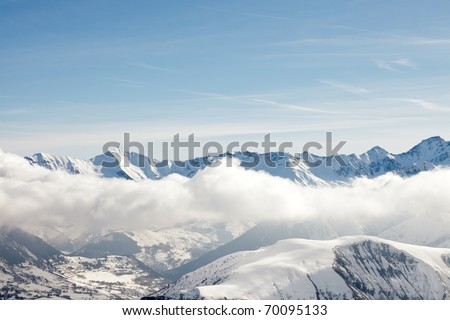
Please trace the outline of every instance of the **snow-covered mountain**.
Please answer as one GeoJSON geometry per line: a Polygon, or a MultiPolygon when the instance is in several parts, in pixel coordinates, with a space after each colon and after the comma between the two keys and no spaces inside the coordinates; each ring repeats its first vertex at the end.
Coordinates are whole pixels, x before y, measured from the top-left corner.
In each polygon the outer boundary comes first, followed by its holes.
{"type": "Polygon", "coordinates": [[[182,226],[164,229],[128,231],[123,233],[136,241],[140,251],[134,256],[148,266],[164,275],[169,270],[179,267],[231,241],[240,236],[250,228],[254,226],[253,222],[243,220],[241,221],[232,221],[225,223],[193,223],[182,226]]]}
{"type": "Polygon", "coordinates": [[[51,261],[57,260],[61,258],[61,253],[39,238],[21,230],[16,228],[12,228],[0,227],[0,257],[6,264],[14,265],[26,263],[30,265],[34,265],[44,267],[51,261]]]}
{"type": "Polygon", "coordinates": [[[330,159],[309,154],[302,155],[276,152],[268,154],[244,153],[225,154],[221,156],[204,158],[198,158],[176,164],[173,160],[165,163],[134,153],[125,153],[119,149],[111,149],[108,153],[97,156],[90,160],[80,160],[67,157],[57,156],[41,153],[25,158],[33,165],[37,165],[54,171],[59,170],[68,172],[72,174],[81,174],[97,176],[107,178],[120,178],[132,180],[160,179],[168,175],[176,173],[186,177],[192,177],[205,168],[208,164],[223,161],[228,157],[239,159],[243,167],[259,171],[264,171],[272,175],[289,179],[303,185],[329,185],[346,183],[351,179],[364,176],[371,178],[390,172],[403,176],[408,176],[440,166],[450,166],[450,143],[439,137],[432,137],[423,141],[405,153],[393,154],[377,146],[360,155],[353,154],[341,156],[347,165],[343,166],[333,159],[330,166],[325,165],[330,159]],[[322,165],[316,167],[308,165],[306,157],[312,162],[321,161],[322,165]],[[270,159],[270,162],[263,159],[270,159]],[[276,165],[269,165],[271,162],[276,165]]]}
{"type": "Polygon", "coordinates": [[[76,256],[66,256],[39,238],[17,228],[1,228],[0,233],[0,299],[27,299],[50,298],[81,299],[133,299],[140,298],[150,290],[155,291],[167,284],[166,280],[150,268],[132,256],[109,256],[101,258],[87,258],[76,256]]]}
{"type": "Polygon", "coordinates": [[[450,249],[441,249],[402,244],[373,237],[359,236],[352,236],[325,241],[296,239],[285,240],[259,250],[239,252],[221,258],[191,273],[187,274],[172,285],[154,294],[170,299],[355,299],[450,299],[450,249]]]}
{"type": "MultiPolygon", "coordinates": [[[[323,217],[306,217],[300,221],[282,219],[278,220],[274,209],[274,221],[267,221],[267,215],[257,221],[219,222],[191,220],[184,224],[163,228],[153,228],[148,224],[142,229],[102,229],[101,225],[91,230],[82,223],[63,227],[46,224],[20,225],[24,230],[0,228],[0,298],[35,298],[56,297],[82,299],[138,298],[160,289],[172,280],[177,282],[157,294],[172,298],[262,298],[285,299],[293,298],[379,299],[406,298],[448,299],[450,253],[450,241],[450,214],[440,206],[438,210],[391,216],[348,223],[323,217]],[[436,247],[436,249],[419,247],[413,245],[436,247]]],[[[439,167],[450,166],[450,143],[436,136],[422,142],[407,152],[393,155],[378,146],[361,155],[343,155],[348,166],[342,166],[334,159],[331,166],[311,167],[301,156],[284,153],[257,154],[253,153],[235,153],[207,159],[200,158],[185,162],[184,168],[169,161],[166,166],[135,153],[125,154],[119,148],[89,160],[84,160],[40,154],[25,158],[31,165],[78,175],[94,176],[87,181],[100,182],[96,179],[157,180],[176,173],[189,178],[201,173],[207,162],[224,161],[233,158],[240,160],[241,166],[249,170],[263,171],[295,182],[300,185],[327,186],[345,184],[357,177],[373,178],[389,173],[408,176],[439,167]],[[271,160],[276,166],[267,166],[263,158],[271,160]],[[248,165],[259,157],[260,161],[256,166],[248,165]]],[[[39,171],[52,177],[69,177],[31,168],[23,159],[19,159],[30,172],[39,171]]],[[[329,159],[306,154],[312,161],[329,159]]],[[[138,187],[142,184],[124,182],[123,184],[138,187]]],[[[319,188],[298,188],[314,191],[319,188]]],[[[246,208],[242,207],[244,219],[246,208]]],[[[16,169],[14,161],[10,166],[16,169]]]]}
{"type": "Polygon", "coordinates": [[[237,238],[195,259],[164,273],[166,277],[175,280],[182,276],[225,256],[236,252],[253,250],[272,245],[281,240],[296,238],[312,240],[330,240],[345,236],[358,235],[376,236],[385,239],[409,244],[445,248],[450,248],[450,214],[436,214],[429,216],[418,216],[406,220],[388,221],[382,221],[381,225],[387,223],[388,228],[382,228],[375,225],[363,226],[359,229],[350,229],[348,225],[334,224],[323,221],[312,220],[299,222],[291,221],[271,221],[259,223],[237,238]]]}
{"type": "MultiPolygon", "coordinates": [[[[252,224],[246,223],[228,223],[204,224],[196,223],[181,227],[156,230],[116,231],[102,235],[91,235],[81,247],[68,255],[62,253],[38,237],[17,228],[0,228],[0,299],[10,298],[21,299],[49,298],[86,299],[137,299],[168,284],[168,280],[157,271],[165,272],[192,260],[230,241],[245,231],[252,224]]],[[[40,230],[42,235],[46,234],[53,240],[54,232],[40,230]]],[[[77,235],[69,228],[68,236],[77,235]]]]}
{"type": "Polygon", "coordinates": [[[88,233],[83,230],[78,230],[73,227],[59,228],[27,226],[27,231],[38,236],[57,249],[69,255],[91,258],[103,258],[111,255],[124,256],[133,256],[155,271],[164,273],[171,269],[176,268],[209,252],[227,243],[240,236],[255,225],[252,221],[243,220],[220,223],[202,223],[198,222],[176,227],[157,229],[123,230],[106,230],[96,233],[88,233]]]}
{"type": "Polygon", "coordinates": [[[260,223],[235,239],[215,249],[210,251],[199,257],[169,271],[163,274],[167,277],[175,280],[186,274],[229,254],[241,251],[255,250],[267,246],[275,244],[277,241],[292,238],[317,239],[325,240],[326,239],[333,239],[339,236],[330,226],[324,223],[314,222],[305,223],[272,221],[260,223]]]}
{"type": "Polygon", "coordinates": [[[148,179],[155,180],[160,179],[170,174],[176,173],[187,177],[191,177],[207,166],[199,159],[183,162],[183,165],[175,165],[174,161],[169,161],[164,166],[158,161],[136,153],[125,153],[120,149],[114,148],[104,154],[99,155],[89,160],[81,160],[63,156],[56,156],[44,153],[39,153],[29,157],[24,157],[32,165],[37,165],[53,171],[64,171],[73,174],[80,174],[97,176],[105,178],[119,178],[138,181],[148,179]]]}

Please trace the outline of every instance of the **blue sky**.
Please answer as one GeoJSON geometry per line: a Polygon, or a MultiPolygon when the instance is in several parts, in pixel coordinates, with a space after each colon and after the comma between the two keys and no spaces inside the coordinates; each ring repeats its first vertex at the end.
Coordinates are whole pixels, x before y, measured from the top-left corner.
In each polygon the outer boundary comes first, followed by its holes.
{"type": "Polygon", "coordinates": [[[335,0],[307,1],[291,0],[269,1],[262,0],[228,1],[134,1],[102,0],[56,1],[0,0],[0,149],[24,155],[42,151],[87,158],[99,153],[104,143],[111,140],[121,141],[124,132],[130,132],[132,138],[144,142],[169,140],[178,132],[182,138],[193,132],[203,142],[214,140],[224,143],[234,140],[261,141],[264,134],[271,133],[276,141],[293,141],[297,151],[309,140],[325,141],[325,131],[332,131],[336,140],[348,140],[343,151],[360,153],[377,144],[393,152],[404,151],[422,139],[436,134],[450,140],[450,2],[445,0],[416,1],[354,0],[335,0]]]}

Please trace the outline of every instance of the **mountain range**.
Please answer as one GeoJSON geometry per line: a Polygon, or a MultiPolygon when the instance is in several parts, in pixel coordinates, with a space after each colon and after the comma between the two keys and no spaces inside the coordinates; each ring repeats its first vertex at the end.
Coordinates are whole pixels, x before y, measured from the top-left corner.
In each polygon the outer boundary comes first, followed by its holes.
{"type": "Polygon", "coordinates": [[[160,161],[135,153],[124,153],[120,148],[113,148],[108,152],[88,160],[75,159],[67,156],[56,156],[44,153],[39,153],[26,158],[31,165],[43,167],[53,171],[63,171],[73,174],[91,175],[106,178],[119,178],[139,181],[146,179],[157,180],[172,174],[179,174],[186,177],[192,177],[206,168],[209,163],[213,165],[218,161],[224,161],[228,156],[240,160],[243,167],[258,171],[264,171],[274,176],[290,179],[301,185],[334,185],[347,183],[352,179],[360,177],[374,178],[390,172],[403,176],[409,176],[441,166],[450,166],[450,143],[439,137],[432,137],[421,142],[406,152],[399,154],[393,154],[377,146],[360,155],[353,154],[341,156],[346,165],[341,165],[336,159],[332,159],[331,166],[326,166],[327,158],[308,154],[302,155],[276,152],[261,154],[246,152],[229,153],[214,157],[198,158],[178,163],[169,160],[166,166],[160,161]],[[306,158],[311,162],[322,161],[322,165],[317,167],[308,165],[306,158]],[[270,159],[275,165],[268,165],[270,161],[264,161],[265,158],[270,159]],[[253,165],[254,159],[259,159],[258,165],[253,165]],[[115,162],[113,167],[110,162],[115,162]],[[105,162],[111,164],[106,166],[105,162]]]}
{"type": "MultiPolygon", "coordinates": [[[[65,227],[27,225],[21,229],[16,226],[0,227],[0,298],[11,299],[61,298],[70,299],[134,299],[143,297],[175,299],[449,299],[450,270],[450,212],[434,212],[428,215],[412,215],[407,218],[393,218],[378,225],[363,226],[357,229],[312,218],[301,221],[247,221],[243,209],[243,218],[238,221],[220,222],[198,221],[166,228],[140,229],[101,229],[94,233],[77,226],[69,225],[65,227]]],[[[196,158],[180,166],[170,161],[164,167],[157,161],[135,153],[125,153],[118,148],[88,160],[39,153],[24,159],[33,167],[42,167],[49,170],[96,177],[100,179],[159,180],[172,174],[177,174],[190,178],[203,172],[207,164],[232,158],[237,159],[245,169],[267,172],[271,175],[291,180],[300,186],[312,186],[316,187],[349,185],[354,178],[374,178],[390,173],[403,177],[450,166],[450,144],[437,136],[423,141],[408,151],[400,154],[392,154],[377,146],[360,155],[342,155],[347,165],[343,166],[333,159],[330,166],[313,167],[303,160],[305,156],[325,163],[327,159],[310,154],[300,156],[286,153],[257,154],[253,153],[230,153],[211,158],[196,158]],[[256,157],[269,159],[276,164],[273,168],[261,160],[257,166],[249,165],[256,157]],[[113,168],[104,165],[113,156],[117,165],[113,168]],[[131,166],[124,166],[125,159],[129,160],[131,166]]]]}

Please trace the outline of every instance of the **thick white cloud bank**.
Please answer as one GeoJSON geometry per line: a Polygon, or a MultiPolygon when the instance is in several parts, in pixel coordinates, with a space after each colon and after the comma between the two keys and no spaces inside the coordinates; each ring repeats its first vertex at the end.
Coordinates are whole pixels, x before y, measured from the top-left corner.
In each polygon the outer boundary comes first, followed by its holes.
{"type": "Polygon", "coordinates": [[[450,169],[438,169],[405,179],[390,174],[372,180],[366,179],[355,180],[349,187],[328,187],[324,188],[302,187],[288,180],[271,176],[265,173],[246,170],[238,166],[209,168],[190,179],[176,175],[172,175],[162,180],[137,182],[114,179],[107,179],[62,173],[31,166],[22,158],[0,151],[0,225],[22,226],[26,225],[61,226],[76,225],[87,230],[106,229],[134,229],[167,227],[196,220],[207,221],[221,221],[243,219],[265,220],[270,219],[289,219],[297,222],[316,221],[330,225],[341,234],[379,233],[394,222],[422,216],[438,216],[449,222],[450,202],[450,169]]]}

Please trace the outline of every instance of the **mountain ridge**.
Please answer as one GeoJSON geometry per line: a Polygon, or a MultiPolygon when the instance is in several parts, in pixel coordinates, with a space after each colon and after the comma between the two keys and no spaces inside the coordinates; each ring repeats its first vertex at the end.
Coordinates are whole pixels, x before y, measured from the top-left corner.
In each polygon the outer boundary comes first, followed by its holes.
{"type": "Polygon", "coordinates": [[[359,155],[353,154],[341,156],[347,165],[343,166],[334,158],[331,162],[331,166],[324,165],[329,158],[306,153],[302,155],[276,152],[265,154],[246,152],[227,153],[213,157],[202,157],[177,163],[170,161],[165,164],[157,160],[135,153],[126,153],[117,148],[111,149],[108,153],[97,156],[89,160],[81,160],[69,157],[55,156],[43,153],[38,153],[30,157],[24,157],[31,165],[43,167],[50,170],[108,178],[117,178],[137,181],[144,180],[158,180],[172,174],[178,174],[190,178],[200,172],[208,166],[229,157],[239,160],[241,166],[249,170],[262,171],[277,176],[291,180],[301,185],[333,185],[346,184],[352,179],[362,177],[373,178],[390,172],[403,176],[409,176],[441,166],[450,166],[450,143],[438,136],[434,136],[422,141],[407,151],[399,154],[393,154],[378,146],[373,147],[366,152],[359,155]],[[323,165],[317,166],[309,165],[305,158],[307,156],[310,162],[321,161],[323,165]],[[270,159],[274,165],[269,165],[265,159],[270,159]],[[130,164],[125,166],[125,159],[130,164]],[[257,163],[254,159],[260,159],[257,163]],[[110,164],[105,166],[105,162],[110,164]]]}
{"type": "Polygon", "coordinates": [[[403,244],[374,237],[362,236],[352,236],[323,241],[298,239],[282,240],[273,245],[252,251],[243,251],[225,256],[184,276],[174,283],[154,294],[154,297],[163,297],[167,299],[262,299],[274,300],[293,299],[299,300],[356,299],[415,299],[450,299],[450,249],[440,249],[403,244]]]}

